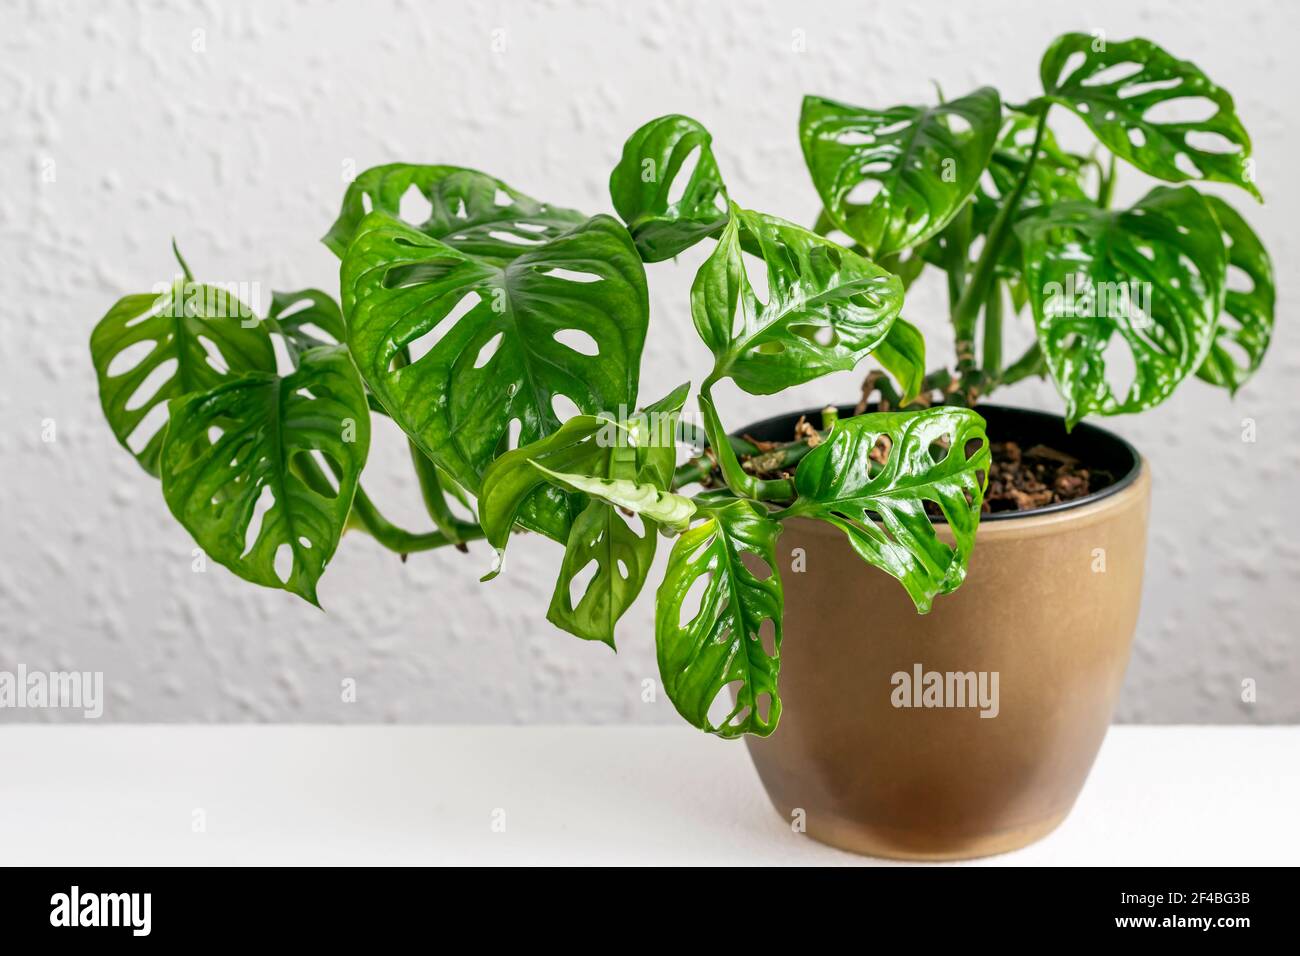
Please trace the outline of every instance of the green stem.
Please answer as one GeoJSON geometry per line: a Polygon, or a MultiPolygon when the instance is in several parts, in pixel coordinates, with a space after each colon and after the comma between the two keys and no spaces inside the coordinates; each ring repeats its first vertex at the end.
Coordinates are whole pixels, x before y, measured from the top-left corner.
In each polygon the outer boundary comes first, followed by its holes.
{"type": "Polygon", "coordinates": [[[1109,208],[1113,195],[1117,164],[1115,154],[1111,153],[1107,170],[1103,171],[1100,181],[1097,203],[1103,210],[1109,208]]]}
{"type": "Polygon", "coordinates": [[[450,545],[464,551],[464,542],[484,538],[484,532],[477,524],[455,520],[454,537],[439,531],[420,533],[409,532],[394,525],[381,514],[362,488],[358,486],[353,505],[353,512],[362,528],[384,547],[403,555],[450,545]]]}
{"type": "Polygon", "coordinates": [[[194,283],[194,278],[189,266],[179,250],[175,237],[172,238],[172,247],[174,255],[182,269],[185,278],[188,283],[194,283]]]}
{"type": "Polygon", "coordinates": [[[999,386],[1008,386],[1029,377],[1036,376],[1041,376],[1047,373],[1039,343],[1035,342],[1023,355],[1004,371],[996,383],[999,386]]]}
{"type": "Polygon", "coordinates": [[[1004,199],[986,235],[985,242],[971,278],[953,312],[952,321],[954,326],[959,375],[968,401],[973,397],[973,390],[981,384],[975,362],[974,334],[978,315],[987,298],[989,288],[993,281],[997,263],[1010,232],[1013,220],[1025,193],[1044,137],[1049,105],[1044,105],[1039,114],[1033,145],[1020,177],[1012,191],[1004,199]]]}
{"type": "Polygon", "coordinates": [[[995,278],[991,284],[984,308],[983,342],[981,362],[984,379],[990,382],[997,381],[1001,373],[1002,351],[1003,290],[1001,281],[995,278]]]}
{"type": "Polygon", "coordinates": [[[698,397],[704,418],[706,432],[725,481],[732,492],[740,496],[762,501],[774,501],[789,500],[795,497],[793,482],[788,479],[764,480],[745,472],[741,466],[718,416],[708,387],[713,383],[707,379],[698,397]]]}
{"type": "MultiPolygon", "coordinates": [[[[358,484],[348,519],[349,526],[362,528],[383,546],[402,555],[452,545],[464,550],[464,542],[484,537],[484,533],[478,525],[467,522],[457,522],[456,540],[441,532],[413,533],[395,526],[380,513],[362,487],[358,484]]],[[[319,494],[330,497],[336,494],[336,490],[314,460],[307,456],[295,456],[294,467],[306,485],[319,494]]],[[[337,477],[341,470],[327,455],[326,461],[337,477]]]]}

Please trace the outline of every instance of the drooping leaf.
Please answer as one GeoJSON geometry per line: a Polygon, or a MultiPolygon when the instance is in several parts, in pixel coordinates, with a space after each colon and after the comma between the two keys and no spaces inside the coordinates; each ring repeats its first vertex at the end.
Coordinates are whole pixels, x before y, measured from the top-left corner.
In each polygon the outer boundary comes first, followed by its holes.
{"type": "Polygon", "coordinates": [[[800,122],[800,138],[807,165],[827,211],[838,227],[863,245],[869,255],[884,256],[906,250],[937,234],[959,210],[988,164],[1001,124],[1001,103],[997,91],[983,87],[966,96],[932,107],[899,106],[883,110],[866,109],[812,96],[805,97],[800,122]],[[870,198],[857,198],[864,189],[877,190],[870,198]]]}
{"type": "Polygon", "coordinates": [[[251,309],[223,288],[179,280],[163,292],[128,295],[117,302],[93,329],[90,342],[103,411],[118,440],[150,474],[158,475],[158,460],[166,424],[164,419],[146,435],[133,436],[153,410],[180,396],[209,389],[230,377],[250,371],[274,372],[277,364],[268,331],[251,309]]]}
{"type": "Polygon", "coordinates": [[[1234,394],[1259,367],[1270,342],[1274,319],[1275,289],[1271,259],[1259,238],[1235,209],[1218,197],[1208,196],[1207,200],[1221,229],[1227,252],[1229,269],[1236,268],[1251,286],[1247,289],[1232,288],[1231,272],[1224,299],[1224,307],[1210,352],[1197,371],[1198,376],[1207,382],[1224,387],[1234,394]],[[1225,316],[1233,321],[1225,323],[1225,316]]]}
{"type": "Polygon", "coordinates": [[[1227,260],[1218,224],[1206,200],[1190,187],[1157,187],[1130,209],[1111,211],[1080,202],[1049,207],[1023,221],[1017,228],[1024,257],[1024,271],[1038,338],[1049,371],[1066,401],[1069,425],[1094,412],[1110,415],[1144,410],[1165,400],[1181,380],[1201,366],[1209,352],[1224,299],[1224,284],[1227,260]],[[1107,378],[1107,349],[1113,339],[1126,345],[1132,356],[1133,380],[1120,398],[1107,378]]]}
{"type": "Polygon", "coordinates": [[[316,585],[336,547],[346,523],[369,446],[369,417],[363,386],[343,346],[315,348],[302,354],[297,370],[283,378],[268,372],[251,372],[210,389],[171,401],[170,422],[160,459],[163,493],[171,512],[210,557],[245,579],[269,587],[286,589],[317,605],[316,585]],[[330,483],[326,472],[336,468],[340,478],[330,483]]]}
{"type": "Polygon", "coordinates": [[[1170,182],[1205,180],[1233,183],[1260,197],[1248,164],[1251,148],[1249,136],[1236,114],[1231,94],[1214,84],[1195,64],[1176,58],[1149,40],[1101,41],[1089,34],[1069,33],[1058,38],[1044,55],[1040,69],[1046,100],[1063,105],[1078,114],[1107,148],[1149,175],[1170,182]],[[1172,110],[1191,113],[1198,118],[1164,119],[1148,115],[1173,103],[1172,110]]]}
{"type": "Polygon", "coordinates": [[[715,356],[714,379],[730,376],[742,389],[754,394],[769,394],[837,370],[851,369],[885,339],[901,307],[903,296],[900,280],[875,264],[810,231],[774,217],[731,206],[732,216],[715,249],[696,276],[691,293],[692,318],[698,331],[715,356]],[[747,272],[742,248],[758,256],[766,272],[767,300],[760,301],[747,272]]]}
{"type": "Polygon", "coordinates": [[[317,347],[344,343],[346,336],[341,309],[333,297],[317,288],[289,292],[274,292],[267,318],[268,327],[283,336],[295,361],[304,352],[317,347]]]}
{"type": "Polygon", "coordinates": [[[703,238],[721,230],[728,219],[726,192],[711,147],[711,135],[700,123],[683,115],[668,115],[654,119],[637,130],[625,143],[622,157],[610,176],[610,193],[615,208],[626,224],[645,262],[656,262],[671,258],[703,238]],[[687,165],[693,154],[696,162],[692,168],[687,165]]]}
{"type": "Polygon", "coordinates": [[[631,479],[597,477],[551,471],[534,462],[534,467],[543,472],[550,481],[625,511],[644,516],[670,531],[683,531],[688,525],[696,510],[694,502],[689,498],[663,490],[650,483],[640,483],[631,479]]]}
{"type": "Polygon", "coordinates": [[[438,239],[470,255],[509,260],[576,227],[587,218],[580,213],[540,202],[516,191],[502,181],[477,171],[453,166],[396,164],[374,167],[363,172],[348,186],[338,218],[322,241],[341,259],[368,213],[379,212],[403,221],[402,202],[414,190],[430,208],[421,210],[421,221],[407,223],[427,236],[438,239]]]}
{"type": "Polygon", "coordinates": [[[962,583],[974,542],[991,457],[983,418],[969,408],[942,406],[915,412],[870,413],[839,420],[824,441],[804,458],[794,476],[799,497],[788,513],[824,520],[842,530],[860,557],[901,581],[920,613],[927,613],[936,594],[951,592],[962,583]],[[927,501],[939,506],[953,539],[953,546],[940,539],[925,506],[927,501]]]}
{"type": "Polygon", "coordinates": [[[873,356],[897,381],[902,399],[905,405],[915,399],[920,392],[926,372],[926,357],[924,337],[918,328],[900,317],[895,320],[886,337],[875,349],[873,356]]]}
{"type": "MultiPolygon", "coordinates": [[[[568,398],[587,416],[633,406],[636,394],[640,355],[649,315],[644,269],[626,230],[610,216],[597,216],[506,263],[468,255],[378,212],[364,220],[344,259],[341,272],[349,347],[365,381],[396,423],[454,480],[477,494],[483,470],[497,454],[514,421],[519,423],[518,446],[526,446],[556,431],[561,424],[552,404],[558,395],[568,398]],[[406,367],[397,358],[408,346],[417,352],[427,340],[437,340],[406,367]]],[[[530,526],[563,541],[570,519],[555,492],[533,504],[524,516],[530,526]]]]}
{"type": "MultiPolygon", "coordinates": [[[[523,505],[540,487],[548,484],[546,474],[533,466],[536,462],[560,471],[571,470],[597,472],[602,470],[611,446],[609,439],[598,436],[611,434],[617,426],[612,420],[592,415],[580,415],[569,419],[555,432],[522,447],[508,451],[490,463],[484,472],[478,495],[480,519],[488,544],[499,550],[504,549],[523,505]]],[[[483,579],[490,580],[500,572],[497,568],[483,579]]],[[[567,522],[578,512],[574,511],[568,517],[567,522]]]]}
{"type": "Polygon", "coordinates": [[[774,545],[782,527],[759,504],[741,499],[701,503],[702,521],[676,539],[664,577],[656,598],[656,647],[661,680],[676,709],[690,724],[723,737],[737,737],[747,732],[766,737],[776,728],[782,710],[777,687],[782,632],[783,594],[774,545]],[[725,718],[713,724],[708,717],[712,703],[738,681],[735,700],[725,718]],[[698,610],[686,604],[700,579],[704,582],[698,610]]]}
{"type": "Polygon", "coordinates": [[[526,447],[507,452],[488,467],[484,475],[480,500],[483,525],[490,544],[503,549],[521,506],[544,481],[577,494],[569,496],[578,511],[573,520],[548,615],[550,622],[584,639],[601,641],[613,646],[615,624],[641,591],[656,550],[655,523],[675,529],[684,523],[682,499],[667,492],[674,468],[676,424],[689,387],[685,385],[623,422],[607,416],[579,416],[569,420],[557,432],[526,447]],[[639,515],[630,522],[619,509],[625,508],[639,515]]]}

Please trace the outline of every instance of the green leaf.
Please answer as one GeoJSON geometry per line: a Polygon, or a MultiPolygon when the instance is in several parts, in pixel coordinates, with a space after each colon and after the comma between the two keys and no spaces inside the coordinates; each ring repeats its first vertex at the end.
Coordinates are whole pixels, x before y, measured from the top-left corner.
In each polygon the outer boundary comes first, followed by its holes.
{"type": "Polygon", "coordinates": [[[637,130],[625,143],[622,157],[610,176],[610,193],[615,208],[626,223],[645,262],[655,262],[671,258],[703,238],[720,231],[727,222],[726,193],[711,147],[711,135],[700,123],[683,115],[668,115],[654,119],[637,130]],[[678,189],[678,181],[692,154],[696,162],[678,189]]]}
{"type": "Polygon", "coordinates": [[[171,511],[209,556],[245,579],[269,587],[286,589],[317,605],[316,584],[336,548],[350,510],[369,446],[369,419],[364,390],[344,346],[305,351],[296,371],[285,377],[255,371],[206,391],[172,400],[170,422],[160,459],[164,497],[171,511]],[[340,476],[336,484],[325,482],[316,455],[340,476]],[[277,557],[286,549],[292,566],[282,573],[276,570],[277,557]],[[263,497],[269,505],[256,528],[251,527],[263,497]]]}
{"type": "Polygon", "coordinates": [[[867,260],[810,231],[777,218],[731,205],[732,216],[715,249],[696,275],[691,294],[692,316],[697,330],[716,358],[712,381],[730,376],[742,389],[754,394],[770,394],[837,370],[851,369],[886,337],[902,305],[903,293],[899,279],[867,260]],[[741,249],[757,254],[766,271],[767,301],[760,301],[750,280],[741,249]]]}
{"type": "Polygon", "coordinates": [[[677,528],[685,522],[683,501],[693,509],[689,501],[667,493],[674,468],[676,424],[689,387],[685,385],[622,423],[606,416],[579,416],[569,420],[556,433],[526,447],[506,453],[491,464],[484,474],[480,504],[483,526],[490,543],[502,550],[521,506],[544,480],[579,494],[571,496],[579,510],[572,523],[548,616],[552,623],[584,639],[601,641],[613,647],[615,624],[641,591],[656,550],[656,536],[646,518],[677,528]],[[624,517],[620,507],[642,514],[639,533],[624,517]],[[593,574],[575,589],[575,581],[594,563],[593,574]]]}
{"type": "Polygon", "coordinates": [[[1234,321],[1227,325],[1221,315],[1213,346],[1196,373],[1203,380],[1228,389],[1233,395],[1259,368],[1270,341],[1274,322],[1275,289],[1271,259],[1258,237],[1235,209],[1218,197],[1205,197],[1219,223],[1227,251],[1229,268],[1236,268],[1250,283],[1250,289],[1226,288],[1223,313],[1234,321]]]}
{"type": "Polygon", "coordinates": [[[248,307],[224,289],[179,280],[163,292],[125,296],[115,304],[93,329],[90,343],[103,411],[119,443],[151,474],[158,475],[158,460],[165,430],[164,420],[146,434],[134,435],[152,412],[174,398],[213,387],[232,376],[251,371],[275,372],[275,357],[268,331],[248,307]],[[153,343],[139,358],[134,357],[148,343],[153,343]]]}
{"type": "Polygon", "coordinates": [[[1066,401],[1069,426],[1093,412],[1109,415],[1145,410],[1165,400],[1181,380],[1201,366],[1210,350],[1223,301],[1227,260],[1218,222],[1206,201],[1191,187],[1157,187],[1129,210],[1110,211],[1082,203],[1063,204],[1041,210],[1017,226],[1024,257],[1024,272],[1038,337],[1049,371],[1066,401]],[[1116,336],[1132,352],[1133,379],[1122,399],[1117,396],[1107,378],[1107,348],[1116,336]]]}
{"type": "Polygon", "coordinates": [[[903,403],[907,404],[914,400],[920,392],[926,372],[926,355],[924,338],[920,330],[900,317],[895,320],[886,337],[874,351],[873,356],[898,383],[903,403]]]}
{"type": "MultiPolygon", "coordinates": [[[[364,380],[395,422],[454,480],[477,494],[483,471],[501,449],[513,421],[519,422],[518,446],[529,445],[561,427],[552,403],[558,395],[569,398],[583,414],[614,413],[633,405],[649,312],[644,269],[626,230],[613,218],[599,215],[507,262],[473,257],[377,212],[365,218],[343,261],[341,276],[349,346],[364,380]],[[436,340],[408,366],[399,368],[403,349],[436,340]]],[[[531,507],[530,527],[562,540],[568,533],[569,515],[555,495],[531,507]]]]}
{"type": "MultiPolygon", "coordinates": [[[[609,419],[592,415],[580,415],[569,419],[555,432],[525,446],[506,452],[489,464],[483,475],[478,498],[481,524],[490,545],[499,550],[504,549],[524,503],[536,490],[547,483],[546,475],[532,465],[544,464],[558,471],[573,470],[595,472],[603,470],[612,443],[608,437],[618,427],[609,419]]],[[[494,569],[483,580],[494,578],[500,569],[494,569]]],[[[566,523],[578,512],[569,513],[566,523]]]]}
{"type": "Polygon", "coordinates": [[[776,727],[782,710],[777,688],[782,633],[783,593],[774,546],[782,525],[768,516],[763,506],[741,499],[728,502],[707,502],[701,505],[702,521],[676,539],[657,598],[656,613],[656,645],[660,673],[666,692],[680,714],[696,727],[727,738],[749,733],[767,737],[776,727]],[[715,724],[708,719],[712,703],[737,681],[736,699],[725,718],[715,724]],[[698,610],[687,604],[694,587],[703,578],[703,590],[698,610]],[[762,625],[770,620],[772,648],[766,648],[762,625]]]}
{"type": "Polygon", "coordinates": [[[510,260],[544,242],[558,237],[586,220],[581,213],[544,204],[517,191],[496,178],[474,170],[442,165],[389,164],[366,170],[348,186],[338,218],[322,241],[341,259],[368,213],[377,212],[402,220],[402,199],[414,190],[430,206],[427,218],[410,224],[419,231],[474,256],[510,260]]]}
{"type": "Polygon", "coordinates": [[[543,473],[553,482],[602,501],[611,506],[649,518],[670,531],[680,532],[688,527],[696,509],[694,502],[689,498],[662,490],[653,484],[627,479],[613,479],[563,473],[552,471],[534,461],[533,466],[543,473]]]}
{"type": "Polygon", "coordinates": [[[886,110],[872,110],[811,96],[805,97],[800,122],[800,138],[808,170],[830,216],[841,230],[863,245],[869,255],[884,256],[906,250],[937,234],[954,216],[979,182],[997,140],[1001,118],[1001,103],[997,91],[987,87],[934,107],[897,106],[886,110]],[[859,201],[854,194],[871,187],[878,191],[867,201],[859,201]]]}
{"type": "Polygon", "coordinates": [[[804,458],[794,476],[799,497],[787,513],[824,520],[842,530],[859,556],[901,581],[920,613],[927,613],[936,594],[951,592],[963,582],[974,541],[991,457],[983,418],[969,408],[943,406],[915,412],[871,413],[839,420],[825,440],[804,458]],[[924,505],[928,501],[939,506],[954,544],[950,545],[940,538],[924,505]],[[882,465],[871,458],[871,451],[879,446],[886,456],[882,465]]]}
{"type": "Polygon", "coordinates": [[[305,352],[313,348],[344,343],[346,336],[340,305],[329,294],[315,288],[289,292],[273,292],[271,305],[267,318],[269,327],[282,335],[295,362],[305,352]]]}
{"type": "Polygon", "coordinates": [[[1063,105],[1079,115],[1108,149],[1151,176],[1170,182],[1209,180],[1235,184],[1260,197],[1248,165],[1251,148],[1249,136],[1236,114],[1231,94],[1215,85],[1195,64],[1176,58],[1149,40],[1099,41],[1089,34],[1071,33],[1059,37],[1043,56],[1040,70],[1046,100],[1063,105]],[[1191,120],[1153,120],[1146,114],[1176,100],[1193,100],[1180,108],[1199,117],[1191,120]]]}

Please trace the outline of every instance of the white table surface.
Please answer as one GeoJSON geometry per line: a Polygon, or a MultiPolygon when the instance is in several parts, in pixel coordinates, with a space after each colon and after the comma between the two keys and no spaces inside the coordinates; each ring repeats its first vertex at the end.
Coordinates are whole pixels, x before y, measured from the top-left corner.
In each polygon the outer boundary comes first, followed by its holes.
{"type": "MultiPolygon", "coordinates": [[[[55,865],[287,864],[823,864],[884,863],[833,850],[791,830],[769,805],[743,745],[710,738],[685,728],[579,727],[214,726],[10,725],[0,729],[0,864],[55,865]]],[[[1113,727],[1074,812],[1057,831],[1028,849],[978,862],[996,864],[1300,864],[1300,727],[1122,727],[1113,727]]]]}

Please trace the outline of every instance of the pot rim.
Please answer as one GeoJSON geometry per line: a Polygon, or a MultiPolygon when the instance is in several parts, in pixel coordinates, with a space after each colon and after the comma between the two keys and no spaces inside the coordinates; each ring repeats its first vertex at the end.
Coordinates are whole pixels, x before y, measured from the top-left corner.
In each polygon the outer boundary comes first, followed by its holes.
{"type": "MultiPolygon", "coordinates": [[[[1145,470],[1143,458],[1132,444],[1114,432],[1082,420],[1068,434],[1074,439],[1092,440],[1110,444],[1128,457],[1128,467],[1110,485],[1082,497],[1025,511],[990,512],[981,514],[979,523],[1023,521],[1087,507],[1120,493],[1134,485],[1145,470]]],[[[1044,411],[994,403],[981,403],[974,408],[979,413],[991,411],[1038,422],[1047,431],[1064,429],[1064,416],[1044,411]]],[[[826,405],[764,418],[733,433],[735,437],[772,430],[789,421],[796,421],[799,416],[818,416],[826,405]]],[[[836,407],[843,418],[851,417],[856,405],[842,405],[836,407]]],[[[941,516],[931,516],[932,524],[947,525],[946,519],[941,516]]]]}

